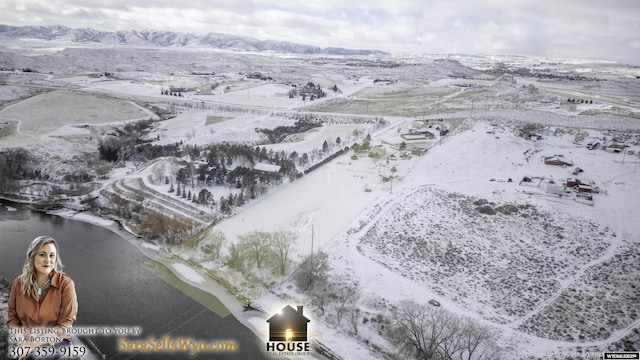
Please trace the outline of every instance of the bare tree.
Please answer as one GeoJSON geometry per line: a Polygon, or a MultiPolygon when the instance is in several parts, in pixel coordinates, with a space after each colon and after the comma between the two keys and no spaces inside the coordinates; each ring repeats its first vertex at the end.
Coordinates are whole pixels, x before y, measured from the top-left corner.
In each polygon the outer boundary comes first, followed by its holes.
{"type": "Polygon", "coordinates": [[[361,299],[362,295],[362,286],[357,286],[353,288],[348,292],[349,298],[348,296],[347,304],[349,319],[354,334],[358,335],[358,330],[357,326],[359,322],[360,316],[360,312],[359,303],[361,299]]]}
{"type": "Polygon", "coordinates": [[[152,169],[156,182],[161,182],[165,175],[165,170],[166,170],[164,162],[156,162],[158,163],[154,164],[152,169]]]}
{"type": "Polygon", "coordinates": [[[238,236],[240,240],[239,245],[246,251],[250,258],[254,259],[255,265],[260,269],[264,260],[269,255],[271,248],[270,246],[272,237],[270,233],[255,230],[238,236]]]}
{"type": "Polygon", "coordinates": [[[305,259],[296,272],[294,276],[295,278],[296,284],[301,290],[306,292],[312,289],[319,289],[326,288],[327,280],[327,274],[329,270],[328,255],[322,251],[318,251],[318,252],[305,259]]]}
{"type": "Polygon", "coordinates": [[[240,268],[242,264],[242,259],[240,249],[236,244],[231,244],[228,249],[229,253],[230,254],[226,257],[225,264],[231,268],[240,269],[240,268]]]}
{"type": "Polygon", "coordinates": [[[278,264],[278,268],[280,275],[285,275],[287,266],[289,253],[292,247],[296,242],[297,238],[297,234],[292,231],[288,231],[280,230],[280,231],[273,233],[271,239],[271,246],[275,252],[277,257],[278,264]]]}
{"type": "Polygon", "coordinates": [[[179,170],[179,165],[177,162],[176,158],[170,158],[168,164],[168,169],[172,179],[177,179],[177,177],[179,170]]]}
{"type": "Polygon", "coordinates": [[[225,235],[221,231],[217,230],[210,233],[206,238],[206,242],[203,246],[203,251],[207,254],[211,256],[215,259],[219,259],[220,253],[222,247],[226,241],[225,235]]]}
{"type": "Polygon", "coordinates": [[[405,358],[410,357],[421,359],[432,359],[436,360],[443,359],[479,360],[500,359],[500,354],[495,344],[491,332],[470,320],[459,317],[452,313],[447,311],[442,308],[418,303],[412,300],[403,300],[398,305],[393,314],[393,325],[388,335],[394,343],[399,346],[400,355],[405,358]]]}
{"type": "Polygon", "coordinates": [[[460,360],[481,360],[496,359],[500,358],[500,351],[494,341],[494,337],[493,333],[474,322],[469,319],[464,319],[462,322],[462,331],[459,337],[461,340],[459,355],[460,360]]]}
{"type": "Polygon", "coordinates": [[[309,294],[311,297],[311,302],[314,307],[320,312],[323,317],[326,310],[327,305],[332,297],[332,293],[330,289],[325,284],[322,286],[317,286],[311,289],[309,294]]]}
{"type": "MultiPolygon", "coordinates": [[[[337,324],[340,327],[342,319],[345,315],[351,315],[354,322],[353,317],[357,320],[358,314],[352,315],[353,311],[354,312],[361,295],[361,288],[357,286],[352,287],[350,286],[343,286],[336,289],[331,298],[331,303],[335,312],[337,324]]],[[[357,328],[355,328],[355,332],[357,333],[357,328]]]]}
{"type": "Polygon", "coordinates": [[[411,300],[403,300],[398,305],[394,314],[395,328],[392,333],[397,336],[396,341],[400,346],[401,352],[419,359],[435,359],[437,350],[449,335],[448,332],[449,323],[454,321],[453,315],[438,307],[429,307],[415,302],[411,300]]]}

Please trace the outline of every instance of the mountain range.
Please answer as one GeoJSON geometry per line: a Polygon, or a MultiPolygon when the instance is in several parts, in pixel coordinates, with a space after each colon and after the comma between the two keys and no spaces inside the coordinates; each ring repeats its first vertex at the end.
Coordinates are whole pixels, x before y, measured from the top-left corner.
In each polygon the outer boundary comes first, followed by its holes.
{"type": "Polygon", "coordinates": [[[323,48],[309,45],[278,41],[264,40],[249,37],[218,33],[197,34],[168,31],[144,30],[102,31],[89,28],[71,28],[59,25],[41,26],[12,26],[0,24],[0,42],[3,38],[20,39],[37,39],[50,41],[61,40],[81,44],[127,45],[146,46],[205,47],[237,51],[266,52],[301,54],[348,55],[368,55],[387,54],[378,50],[358,50],[333,47],[323,48]]]}

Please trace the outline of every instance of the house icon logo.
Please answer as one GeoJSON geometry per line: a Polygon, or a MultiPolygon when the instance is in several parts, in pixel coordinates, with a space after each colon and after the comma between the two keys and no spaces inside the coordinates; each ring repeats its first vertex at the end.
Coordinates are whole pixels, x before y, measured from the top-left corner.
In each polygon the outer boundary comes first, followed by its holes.
{"type": "Polygon", "coordinates": [[[296,310],[288,304],[280,311],[267,320],[269,324],[269,340],[267,343],[267,351],[274,355],[308,355],[310,351],[310,346],[308,340],[308,323],[311,321],[303,315],[303,306],[297,306],[296,310]]]}

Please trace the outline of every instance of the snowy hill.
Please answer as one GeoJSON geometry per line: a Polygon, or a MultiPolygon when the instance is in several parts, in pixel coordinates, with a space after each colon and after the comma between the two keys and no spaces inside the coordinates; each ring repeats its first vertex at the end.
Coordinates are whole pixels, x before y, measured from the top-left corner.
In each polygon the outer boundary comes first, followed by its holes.
{"type": "Polygon", "coordinates": [[[77,44],[109,45],[193,47],[206,47],[214,49],[221,49],[252,52],[269,52],[303,54],[348,55],[369,55],[384,54],[384,52],[376,50],[357,50],[331,47],[323,48],[295,43],[261,40],[255,38],[216,33],[209,33],[201,35],[189,33],[182,33],[167,31],[143,30],[126,30],[114,32],[102,31],[89,28],[77,29],[61,26],[27,26],[19,27],[0,25],[0,39],[14,39],[18,40],[29,39],[36,39],[50,41],[67,41],[77,44]]]}

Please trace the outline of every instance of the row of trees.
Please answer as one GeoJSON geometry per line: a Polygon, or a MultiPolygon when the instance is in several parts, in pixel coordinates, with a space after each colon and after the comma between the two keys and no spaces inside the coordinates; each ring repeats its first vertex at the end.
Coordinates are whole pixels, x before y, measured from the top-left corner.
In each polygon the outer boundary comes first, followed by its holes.
{"type": "Polygon", "coordinates": [[[578,103],[578,102],[582,104],[593,104],[593,100],[591,99],[592,100],[578,99],[580,100],[573,98],[568,98],[567,101],[569,103],[578,103]]]}
{"type": "MultiPolygon", "coordinates": [[[[285,275],[290,264],[289,255],[297,241],[298,236],[295,232],[282,230],[274,232],[270,232],[255,230],[250,232],[239,235],[239,242],[236,244],[231,244],[228,249],[229,253],[224,262],[228,266],[241,271],[249,267],[254,267],[258,269],[263,269],[266,267],[271,267],[272,271],[280,276],[285,275]]],[[[214,255],[215,260],[219,258],[221,245],[226,241],[221,233],[217,233],[210,237],[211,240],[203,245],[213,247],[207,248],[206,253],[214,255]]]]}
{"type": "Polygon", "coordinates": [[[285,137],[291,134],[298,133],[303,133],[311,129],[322,126],[322,123],[316,120],[308,121],[310,120],[297,120],[293,126],[279,126],[273,129],[262,128],[258,130],[266,135],[271,143],[279,143],[283,141],[285,137]]]}
{"type": "Polygon", "coordinates": [[[501,358],[500,351],[495,342],[491,331],[468,318],[459,316],[442,308],[428,304],[424,304],[411,300],[401,300],[393,311],[392,320],[392,325],[387,334],[390,341],[398,347],[398,352],[395,356],[399,359],[413,358],[418,359],[448,360],[453,359],[486,360],[501,358]]]}

